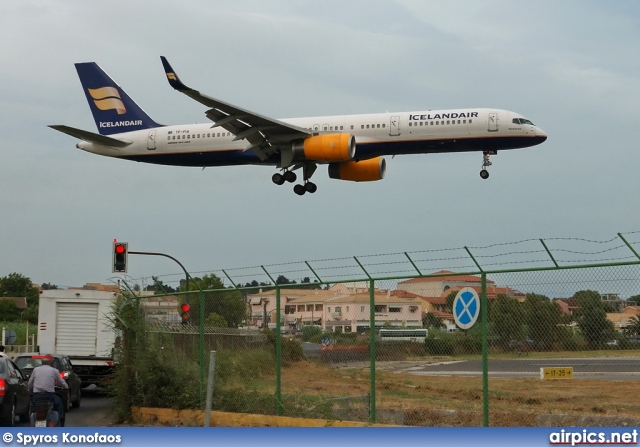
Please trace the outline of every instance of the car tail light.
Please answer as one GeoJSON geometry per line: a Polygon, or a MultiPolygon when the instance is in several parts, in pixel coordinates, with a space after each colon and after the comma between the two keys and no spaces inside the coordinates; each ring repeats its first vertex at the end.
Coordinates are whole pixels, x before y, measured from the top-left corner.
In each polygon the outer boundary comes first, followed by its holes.
{"type": "Polygon", "coordinates": [[[6,383],[4,379],[0,378],[0,396],[4,396],[5,395],[5,391],[6,383]]]}
{"type": "Polygon", "coordinates": [[[66,380],[69,376],[69,373],[67,372],[60,372],[60,376],[61,378],[66,380]]]}

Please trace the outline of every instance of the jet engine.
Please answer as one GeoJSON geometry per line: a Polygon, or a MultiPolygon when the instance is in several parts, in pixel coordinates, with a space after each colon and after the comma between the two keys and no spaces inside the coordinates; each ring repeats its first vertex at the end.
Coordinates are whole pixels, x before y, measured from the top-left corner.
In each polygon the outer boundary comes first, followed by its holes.
{"type": "Polygon", "coordinates": [[[330,178],[344,180],[362,182],[375,181],[383,179],[386,171],[386,163],[383,157],[378,157],[359,161],[350,161],[339,163],[330,163],[328,170],[330,178]]]}
{"type": "Polygon", "coordinates": [[[293,158],[299,160],[301,159],[322,162],[337,162],[350,160],[354,157],[356,144],[354,135],[349,134],[327,134],[312,136],[300,141],[294,142],[292,146],[293,158]]]}

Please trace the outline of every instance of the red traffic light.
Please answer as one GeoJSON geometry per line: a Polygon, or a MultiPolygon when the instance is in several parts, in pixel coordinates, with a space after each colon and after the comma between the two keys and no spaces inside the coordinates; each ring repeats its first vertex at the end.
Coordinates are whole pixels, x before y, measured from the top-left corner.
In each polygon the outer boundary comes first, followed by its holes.
{"type": "Polygon", "coordinates": [[[113,260],[112,266],[113,264],[112,273],[127,273],[128,244],[129,243],[119,243],[114,241],[112,250],[113,260]]]}
{"type": "Polygon", "coordinates": [[[184,325],[188,324],[190,317],[189,313],[190,309],[190,305],[186,303],[182,303],[184,304],[181,304],[181,314],[182,324],[184,325]]]}

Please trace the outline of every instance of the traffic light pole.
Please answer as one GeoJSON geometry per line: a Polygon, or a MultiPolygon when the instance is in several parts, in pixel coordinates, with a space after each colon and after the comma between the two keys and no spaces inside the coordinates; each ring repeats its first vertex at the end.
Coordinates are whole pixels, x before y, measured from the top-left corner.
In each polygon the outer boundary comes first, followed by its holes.
{"type": "Polygon", "coordinates": [[[186,285],[188,289],[188,284],[190,279],[198,288],[198,290],[203,291],[200,287],[191,277],[182,263],[175,258],[167,254],[162,253],[150,252],[146,252],[128,251],[129,254],[141,255],[156,256],[162,256],[170,259],[177,263],[181,267],[184,272],[186,276],[186,285]]]}
{"type": "MultiPolygon", "coordinates": [[[[204,295],[202,289],[198,283],[193,280],[182,263],[175,258],[167,254],[154,252],[144,252],[130,251],[127,253],[134,255],[160,256],[168,258],[177,263],[183,270],[186,276],[186,288],[188,293],[188,286],[190,278],[193,284],[195,284],[199,291],[200,307],[199,318],[200,328],[199,352],[200,356],[200,399],[202,405],[204,385],[204,295]]],[[[187,303],[189,296],[187,292],[187,303]]]]}

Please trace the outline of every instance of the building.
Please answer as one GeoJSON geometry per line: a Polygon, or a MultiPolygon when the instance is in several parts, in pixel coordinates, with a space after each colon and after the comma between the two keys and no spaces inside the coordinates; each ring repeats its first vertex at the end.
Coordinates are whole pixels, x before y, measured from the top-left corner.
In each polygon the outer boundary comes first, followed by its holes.
{"type": "MultiPolygon", "coordinates": [[[[293,329],[306,324],[314,324],[321,325],[324,302],[328,299],[337,297],[338,292],[329,290],[280,288],[281,326],[293,329]],[[297,303],[293,304],[296,299],[297,303]]],[[[264,292],[260,290],[257,294],[250,294],[247,298],[248,326],[256,328],[268,327],[268,324],[276,324],[276,290],[272,289],[264,292]]]]}
{"type": "MultiPolygon", "coordinates": [[[[359,332],[371,329],[370,309],[370,292],[365,292],[328,300],[325,305],[323,328],[328,331],[359,332]]],[[[422,327],[422,301],[416,297],[406,298],[394,296],[391,292],[376,291],[374,295],[374,306],[375,328],[387,326],[396,327],[422,327]]]]}
{"type": "MultiPolygon", "coordinates": [[[[370,330],[370,294],[368,289],[355,293],[347,293],[354,288],[346,287],[338,287],[327,290],[291,289],[280,289],[281,309],[281,327],[292,330],[307,325],[316,325],[327,331],[355,332],[359,330],[370,330]]],[[[393,293],[376,290],[374,294],[376,327],[388,326],[401,327],[422,327],[422,301],[414,296],[407,296],[403,291],[396,297],[393,293]]],[[[273,327],[276,322],[275,290],[248,295],[249,325],[256,328],[273,327]]]]}
{"type": "MultiPolygon", "coordinates": [[[[431,276],[415,278],[399,282],[396,288],[425,297],[439,297],[446,293],[450,293],[450,289],[454,288],[473,287],[481,288],[481,278],[473,275],[455,275],[454,272],[444,270],[433,273],[438,276],[431,276]]],[[[487,278],[486,283],[487,291],[495,287],[495,283],[491,280],[487,278]]]]}
{"type": "Polygon", "coordinates": [[[631,325],[631,320],[637,315],[630,313],[606,313],[606,319],[612,323],[616,332],[623,332],[625,328],[631,325]]]}

